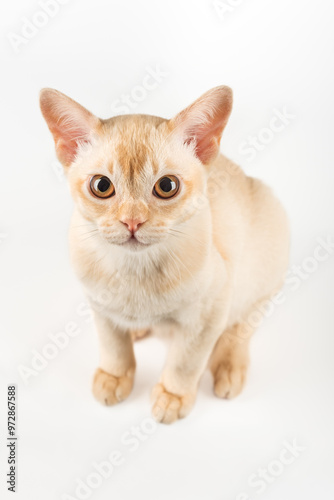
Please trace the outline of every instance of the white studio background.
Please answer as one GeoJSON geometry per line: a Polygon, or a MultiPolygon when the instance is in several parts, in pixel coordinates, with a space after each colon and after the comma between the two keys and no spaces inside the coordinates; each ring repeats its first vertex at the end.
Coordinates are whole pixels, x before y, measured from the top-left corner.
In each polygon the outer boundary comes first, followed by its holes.
{"type": "MultiPolygon", "coordinates": [[[[1,384],[0,399],[0,434],[6,438],[6,386],[12,382],[18,385],[18,500],[93,499],[257,500],[332,499],[334,494],[333,309],[334,248],[333,201],[334,176],[333,159],[333,3],[329,0],[270,0],[201,0],[138,1],[76,0],[60,1],[17,0],[1,3],[1,102],[0,261],[1,290],[0,339],[1,384]],[[290,281],[284,288],[285,302],[273,309],[252,340],[251,366],[247,385],[241,396],[232,401],[221,401],[213,396],[210,376],[206,374],[201,383],[196,406],[188,418],[171,426],[150,427],[150,390],[158,378],[166,348],[156,339],[148,339],[135,345],[138,365],[135,389],[129,399],[117,407],[103,408],[90,395],[91,378],[97,363],[97,343],[92,323],[86,318],[83,292],[70,267],[67,246],[67,232],[72,205],[70,196],[55,157],[53,142],[38,108],[38,91],[47,85],[66,93],[104,119],[112,115],[126,94],[132,99],[129,111],[170,117],[207,90],[222,83],[234,88],[234,109],[222,141],[222,150],[245,168],[246,172],[269,182],[284,203],[290,217],[292,234],[290,281]],[[19,365],[31,366],[34,350],[41,352],[53,334],[75,327],[79,333],[25,385],[18,372],[19,365]],[[99,482],[95,469],[117,449],[123,458],[110,475],[99,482]],[[155,88],[143,91],[143,79],[151,71],[158,71],[155,88]],[[298,445],[289,463],[282,463],[283,449],[298,445]],[[282,115],[279,130],[267,131],[276,113],[282,115]],[[94,486],[75,492],[79,479],[94,486]],[[267,476],[258,483],[262,468],[267,476]],[[248,146],[256,138],[258,147],[248,146]]],[[[13,498],[6,488],[7,450],[1,439],[0,462],[0,498],[13,498]]]]}

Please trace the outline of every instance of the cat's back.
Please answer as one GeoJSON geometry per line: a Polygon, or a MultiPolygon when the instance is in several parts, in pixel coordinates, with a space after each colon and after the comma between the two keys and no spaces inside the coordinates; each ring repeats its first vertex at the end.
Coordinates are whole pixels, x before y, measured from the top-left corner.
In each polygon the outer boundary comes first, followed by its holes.
{"type": "Polygon", "coordinates": [[[239,166],[224,156],[220,154],[211,167],[208,182],[208,195],[211,207],[214,226],[225,234],[227,227],[231,235],[240,233],[244,233],[243,240],[251,230],[254,239],[259,232],[259,238],[264,233],[274,233],[277,228],[281,236],[287,235],[287,219],[285,211],[281,203],[275,195],[270,187],[257,178],[247,176],[239,166]]]}
{"type": "Polygon", "coordinates": [[[244,304],[243,309],[258,299],[269,294],[281,285],[288,264],[289,244],[289,229],[287,217],[283,207],[270,188],[260,180],[247,176],[238,166],[222,155],[219,156],[212,166],[209,177],[208,192],[211,206],[213,225],[213,240],[222,257],[230,263],[235,272],[235,288],[238,295],[238,305],[244,304]]]}

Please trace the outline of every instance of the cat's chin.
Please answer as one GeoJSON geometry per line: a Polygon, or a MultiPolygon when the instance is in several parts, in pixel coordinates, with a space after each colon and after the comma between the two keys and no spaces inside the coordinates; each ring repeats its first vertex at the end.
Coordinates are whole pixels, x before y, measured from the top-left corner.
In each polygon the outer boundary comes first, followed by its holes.
{"type": "Polygon", "coordinates": [[[122,245],[124,248],[130,251],[135,251],[133,252],[141,251],[146,249],[151,245],[142,243],[135,239],[132,238],[130,239],[122,245]]]}
{"type": "Polygon", "coordinates": [[[128,251],[133,252],[143,251],[151,246],[151,244],[147,243],[143,243],[138,240],[135,238],[130,238],[126,241],[121,243],[116,243],[119,247],[123,248],[128,251]]]}

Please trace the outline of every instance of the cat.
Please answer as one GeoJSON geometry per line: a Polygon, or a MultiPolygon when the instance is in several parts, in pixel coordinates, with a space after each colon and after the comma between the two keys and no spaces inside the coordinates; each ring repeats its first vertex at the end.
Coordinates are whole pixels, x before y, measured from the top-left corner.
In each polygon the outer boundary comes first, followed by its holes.
{"type": "Polygon", "coordinates": [[[226,86],[219,86],[207,92],[172,119],[139,114],[118,116],[108,119],[99,119],[72,99],[53,89],[42,89],[40,96],[41,111],[53,136],[57,155],[64,168],[75,204],[70,230],[70,254],[75,271],[82,283],[93,311],[100,349],[100,363],[93,380],[93,394],[102,404],[111,405],[124,400],[132,390],[135,372],[135,362],[132,333],[140,337],[147,331],[165,331],[170,337],[171,343],[160,380],[152,391],[153,415],[158,422],[171,423],[188,415],[194,404],[200,378],[208,364],[213,374],[215,394],[221,398],[232,398],[239,394],[244,384],[249,361],[249,339],[259,322],[261,303],[278,291],[283,282],[288,263],[289,245],[289,231],[286,213],[270,189],[259,180],[246,176],[239,167],[220,153],[220,139],[232,109],[232,90],[226,86]]]}

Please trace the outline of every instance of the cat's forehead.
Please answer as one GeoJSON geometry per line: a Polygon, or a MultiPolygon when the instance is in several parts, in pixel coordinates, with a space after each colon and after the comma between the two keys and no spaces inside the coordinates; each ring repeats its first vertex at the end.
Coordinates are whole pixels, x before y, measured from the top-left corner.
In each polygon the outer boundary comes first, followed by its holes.
{"type": "Polygon", "coordinates": [[[168,121],[158,117],[143,115],[129,115],[127,116],[121,116],[107,121],[105,124],[107,136],[113,152],[113,156],[117,163],[121,167],[123,176],[131,182],[136,178],[141,177],[144,173],[145,169],[149,168],[154,175],[158,172],[163,152],[163,143],[166,137],[166,122],[168,121]]]}

